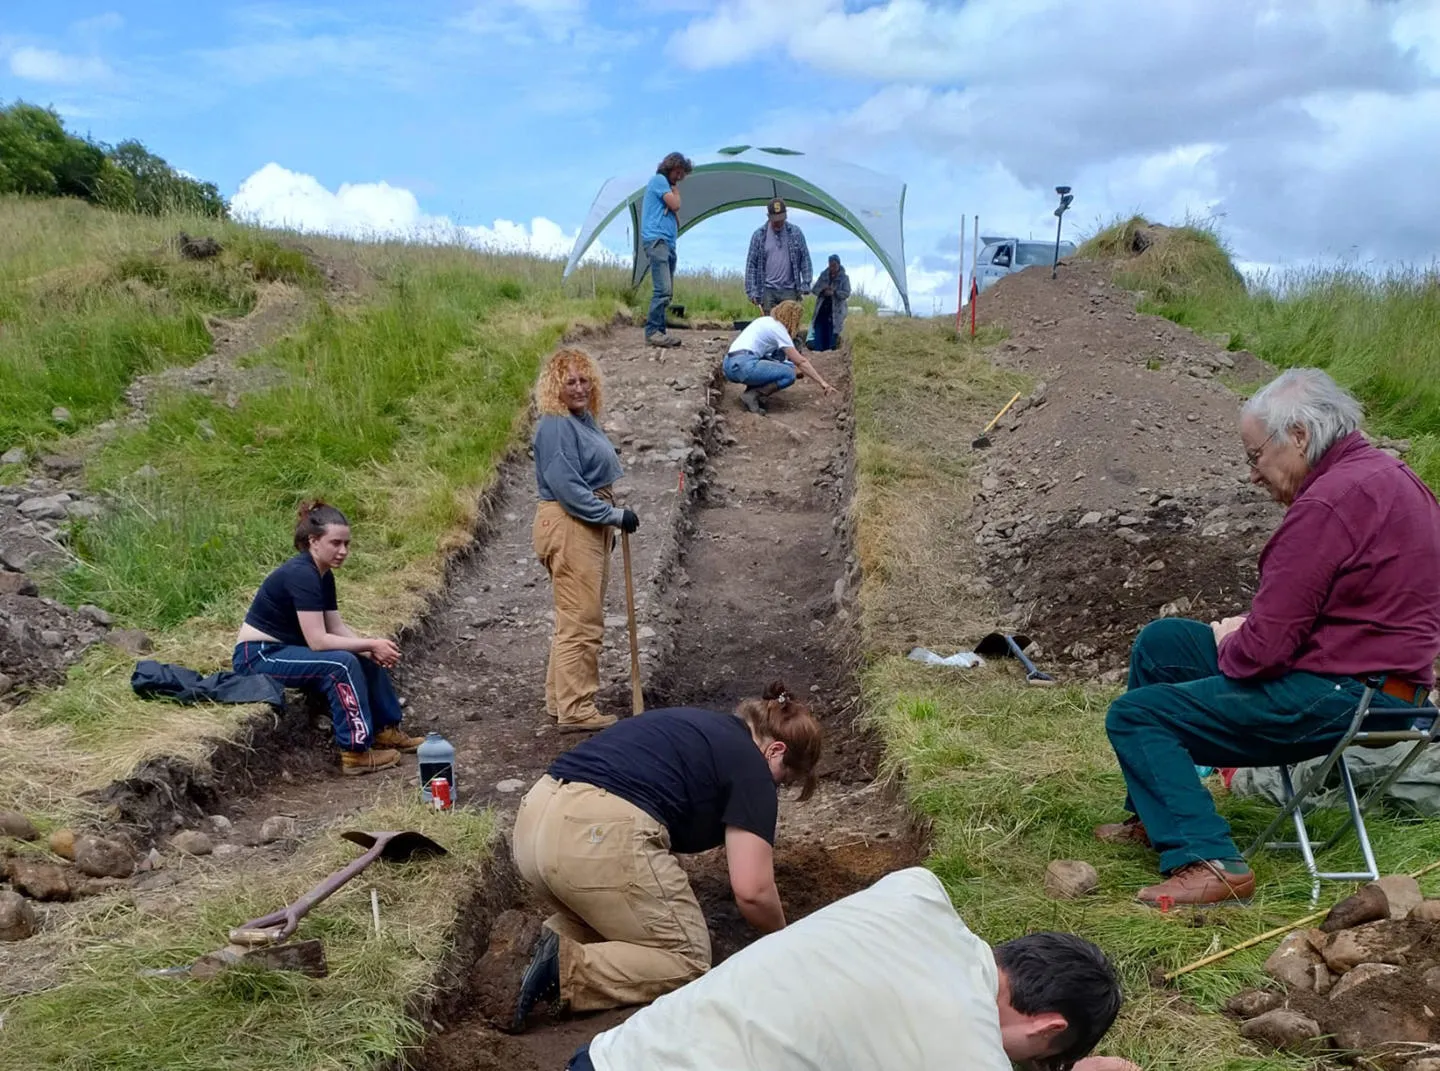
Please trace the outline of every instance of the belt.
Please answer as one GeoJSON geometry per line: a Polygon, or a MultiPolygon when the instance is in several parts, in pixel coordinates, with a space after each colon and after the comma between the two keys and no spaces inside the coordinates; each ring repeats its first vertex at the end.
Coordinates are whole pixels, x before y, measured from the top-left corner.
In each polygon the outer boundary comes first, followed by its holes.
{"type": "MultiPolygon", "coordinates": [[[[1428,700],[1428,690],[1425,686],[1388,675],[1383,677],[1382,682],[1377,690],[1410,705],[1421,706],[1428,700]]],[[[1369,687],[1374,679],[1373,675],[1369,677],[1355,677],[1363,684],[1369,687]]]]}

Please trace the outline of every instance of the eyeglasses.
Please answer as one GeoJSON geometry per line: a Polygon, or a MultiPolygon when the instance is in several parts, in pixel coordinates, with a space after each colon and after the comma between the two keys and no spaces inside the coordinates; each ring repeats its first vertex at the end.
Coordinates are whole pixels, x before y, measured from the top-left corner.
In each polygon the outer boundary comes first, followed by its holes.
{"type": "Polygon", "coordinates": [[[1272,432],[1255,450],[1246,452],[1246,461],[1248,465],[1252,470],[1257,468],[1258,462],[1265,449],[1274,438],[1276,433],[1272,432]]]}

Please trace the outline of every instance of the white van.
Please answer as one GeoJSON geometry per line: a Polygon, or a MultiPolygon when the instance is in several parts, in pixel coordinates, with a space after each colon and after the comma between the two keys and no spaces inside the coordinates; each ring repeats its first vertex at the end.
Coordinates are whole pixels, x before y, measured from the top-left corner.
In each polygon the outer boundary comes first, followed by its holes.
{"type": "MultiPolygon", "coordinates": [[[[1055,242],[1039,240],[1022,240],[1012,237],[982,236],[983,247],[974,270],[981,292],[1005,275],[1034,266],[1051,266],[1055,256],[1055,242]]],[[[1073,255],[1076,250],[1075,243],[1063,240],[1058,247],[1061,258],[1073,255]]]]}

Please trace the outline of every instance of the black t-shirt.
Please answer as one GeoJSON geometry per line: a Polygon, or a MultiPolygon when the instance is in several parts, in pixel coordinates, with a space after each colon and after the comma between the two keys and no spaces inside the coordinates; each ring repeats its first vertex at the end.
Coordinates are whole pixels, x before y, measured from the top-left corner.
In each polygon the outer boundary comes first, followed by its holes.
{"type": "Polygon", "coordinates": [[[300,627],[297,613],[303,611],[336,611],[338,607],[333,571],[322,575],[309,552],[300,552],[270,573],[259,588],[245,617],[245,623],[286,644],[298,646],[308,646],[300,627]]]}
{"type": "Polygon", "coordinates": [[[745,724],[733,715],[693,708],[656,709],[624,720],[588,739],[555,760],[547,772],[554,778],[596,785],[632,803],[662,823],[669,832],[673,852],[696,853],[723,845],[727,825],[743,829],[774,843],[778,811],[777,790],[767,764],[745,724]]]}

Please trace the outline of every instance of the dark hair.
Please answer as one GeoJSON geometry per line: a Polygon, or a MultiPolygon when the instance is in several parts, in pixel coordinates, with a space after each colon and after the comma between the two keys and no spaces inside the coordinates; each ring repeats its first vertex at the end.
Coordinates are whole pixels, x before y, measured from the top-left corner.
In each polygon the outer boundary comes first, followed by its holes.
{"type": "Polygon", "coordinates": [[[684,174],[689,175],[693,170],[693,164],[689,158],[678,152],[671,152],[664,157],[657,167],[657,173],[668,177],[671,171],[677,168],[683,169],[684,174]]]}
{"type": "Polygon", "coordinates": [[[799,799],[806,800],[813,794],[817,779],[814,771],[820,759],[822,747],[822,729],[806,704],[795,699],[782,681],[775,681],[767,686],[761,698],[742,700],[736,712],[756,736],[784,743],[786,747],[784,763],[787,768],[804,777],[804,782],[799,799]]]}
{"type": "Polygon", "coordinates": [[[294,544],[297,550],[304,551],[308,550],[312,539],[322,536],[329,525],[341,525],[348,526],[349,522],[339,509],[320,500],[301,502],[298,509],[296,527],[294,533],[294,544]]]}
{"type": "Polygon", "coordinates": [[[1054,1042],[1058,1050],[1054,1055],[1034,1061],[1035,1066],[1051,1071],[1064,1071],[1093,1050],[1117,1017],[1122,1001],[1121,988],[1113,966],[1099,947],[1071,933],[1042,932],[1028,935],[994,946],[995,961],[1008,978],[1011,1007],[1025,1016],[1055,1011],[1065,1018],[1067,1026],[1054,1042]]]}

